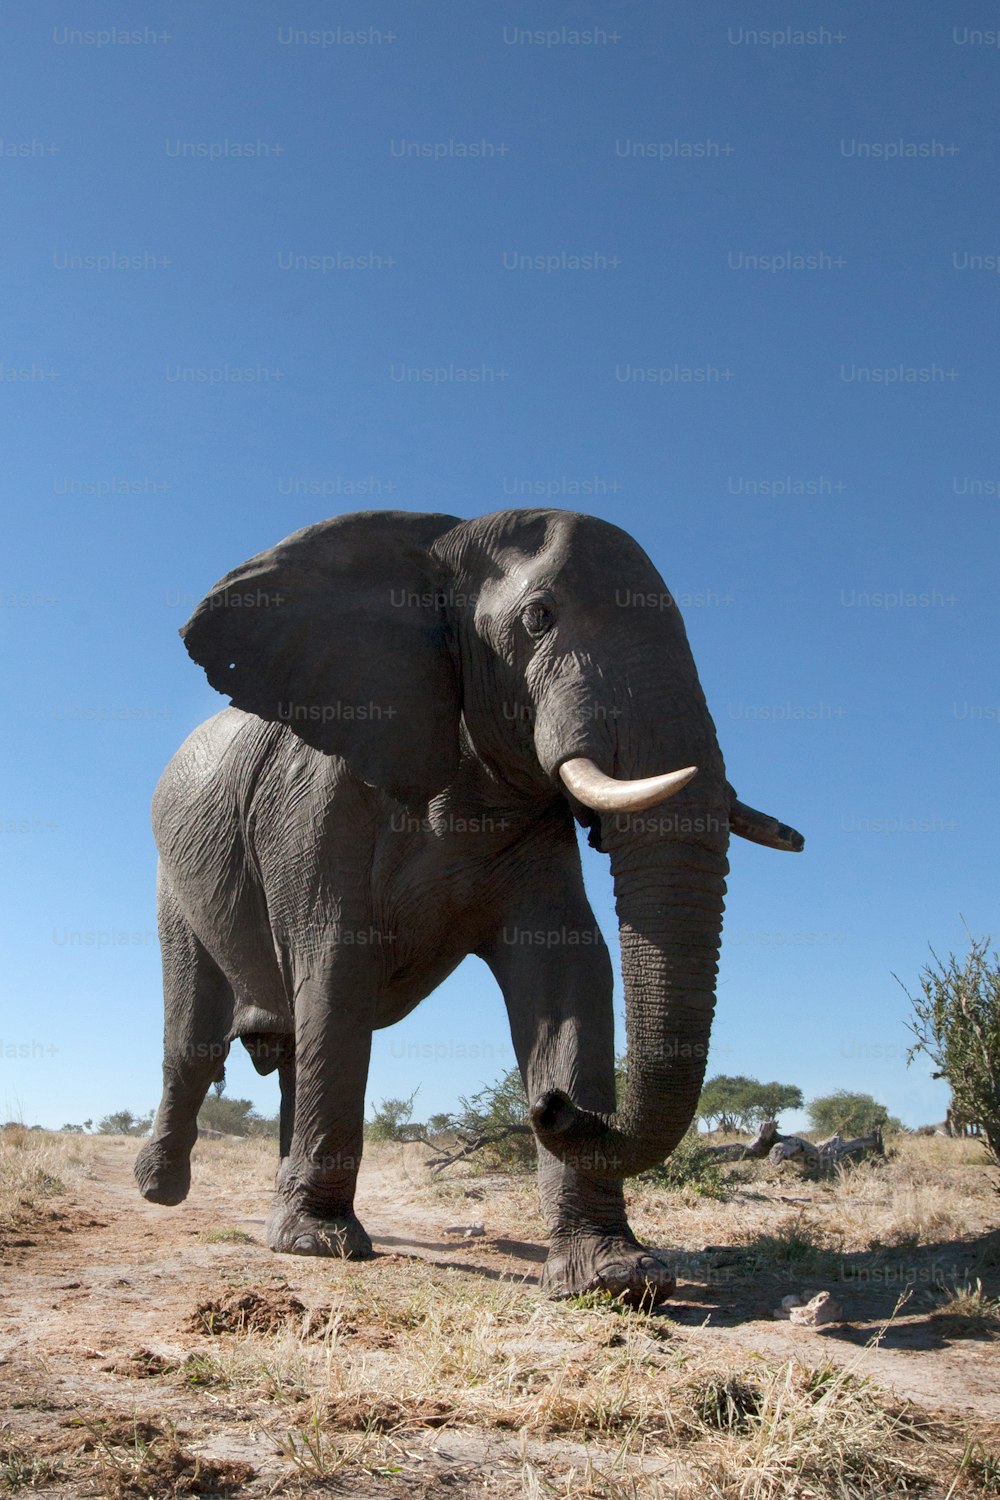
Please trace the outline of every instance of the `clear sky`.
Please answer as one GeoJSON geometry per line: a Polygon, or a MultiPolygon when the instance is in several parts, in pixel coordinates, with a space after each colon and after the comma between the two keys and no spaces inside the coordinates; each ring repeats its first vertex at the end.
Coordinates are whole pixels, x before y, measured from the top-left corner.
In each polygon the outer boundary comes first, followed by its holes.
{"type": "MultiPolygon", "coordinates": [[[[429,0],[165,0],[162,4],[25,0],[4,7],[0,122],[5,324],[0,350],[5,532],[0,581],[6,712],[0,830],[3,860],[0,1115],[51,1126],[157,1102],[161,1011],[149,799],[162,767],[191,728],[222,705],[176,636],[192,607],[225,571],[304,524],[371,506],[476,514],[544,502],[616,521],[640,540],[679,599],[733,781],[743,799],[800,827],[808,850],[795,858],[735,843],[710,1070],[799,1083],[808,1097],[840,1086],[870,1090],[910,1125],[942,1118],[948,1094],[923,1065],[905,1068],[907,1002],[892,972],[913,986],[929,951],[961,948],[966,924],[999,939],[996,786],[1000,725],[995,598],[1000,467],[997,414],[1000,235],[996,161],[1000,66],[995,6],[970,3],[586,3],[429,0]]],[[[419,1090],[417,1115],[446,1109],[514,1063],[501,1000],[484,968],[471,959],[404,1024],[376,1036],[369,1099],[419,1090]]],[[[586,850],[588,880],[605,934],[615,940],[609,880],[601,859],[586,850]]],[[[276,1084],[258,1080],[240,1053],[228,1089],[275,1109],[276,1084]]]]}

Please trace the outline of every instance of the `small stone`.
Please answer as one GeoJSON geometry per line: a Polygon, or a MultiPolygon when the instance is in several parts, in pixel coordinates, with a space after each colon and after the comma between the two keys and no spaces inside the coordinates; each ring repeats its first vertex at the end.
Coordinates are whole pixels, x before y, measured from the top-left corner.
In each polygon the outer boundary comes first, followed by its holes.
{"type": "Polygon", "coordinates": [[[780,1307],[773,1310],[772,1316],[777,1319],[788,1319],[793,1308],[803,1307],[802,1300],[797,1294],[790,1294],[783,1297],[780,1307]]]}

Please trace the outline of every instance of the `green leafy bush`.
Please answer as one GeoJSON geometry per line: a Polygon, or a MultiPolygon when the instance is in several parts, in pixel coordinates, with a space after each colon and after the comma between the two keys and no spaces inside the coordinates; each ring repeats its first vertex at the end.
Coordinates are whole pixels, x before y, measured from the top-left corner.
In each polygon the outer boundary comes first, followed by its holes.
{"type": "Polygon", "coordinates": [[[365,1138],[373,1143],[389,1141],[404,1142],[422,1138],[424,1127],[411,1121],[417,1089],[407,1099],[392,1098],[383,1100],[375,1109],[371,1119],[365,1122],[365,1138]]]}
{"type": "Polygon", "coordinates": [[[490,1165],[504,1170],[523,1172],[532,1170],[536,1164],[535,1138],[528,1119],[528,1102],[520,1072],[516,1067],[496,1082],[485,1087],[471,1097],[460,1099],[460,1108],[452,1118],[453,1126],[468,1136],[501,1137],[482,1147],[485,1158],[490,1165]]]}
{"type": "Polygon", "coordinates": [[[926,965],[920,975],[920,994],[914,998],[905,988],[915,1016],[909,1026],[916,1039],[907,1060],[925,1052],[952,1090],[952,1109],[960,1119],[979,1124],[994,1161],[1000,1164],[1000,956],[989,952],[990,938],[978,940],[970,936],[970,949],[963,960],[951,955],[943,963],[932,950],[933,964],[926,965]]]}
{"type": "Polygon", "coordinates": [[[690,1190],[701,1196],[718,1199],[726,1198],[726,1186],[721,1167],[711,1150],[700,1143],[695,1130],[689,1130],[669,1157],[663,1162],[641,1175],[638,1180],[654,1184],[670,1191],[690,1190]]]}
{"type": "Polygon", "coordinates": [[[879,1130],[900,1129],[900,1122],[889,1115],[888,1109],[869,1094],[841,1089],[812,1101],[807,1105],[812,1131],[823,1138],[838,1134],[846,1139],[867,1135],[879,1130]]]}

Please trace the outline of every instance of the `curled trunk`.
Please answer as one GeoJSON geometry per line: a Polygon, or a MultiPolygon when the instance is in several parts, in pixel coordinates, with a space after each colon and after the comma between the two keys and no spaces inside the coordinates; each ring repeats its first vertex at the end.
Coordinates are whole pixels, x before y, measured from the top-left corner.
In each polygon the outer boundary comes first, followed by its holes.
{"type": "Polygon", "coordinates": [[[721,848],[678,841],[604,838],[610,849],[620,930],[626,1010],[627,1082],[625,1094],[615,1114],[579,1110],[560,1090],[552,1090],[533,1103],[531,1118],[541,1142],[555,1155],[590,1176],[616,1178],[647,1170],[670,1154],[691,1124],[704,1076],[714,1002],[727,863],[721,848]]]}

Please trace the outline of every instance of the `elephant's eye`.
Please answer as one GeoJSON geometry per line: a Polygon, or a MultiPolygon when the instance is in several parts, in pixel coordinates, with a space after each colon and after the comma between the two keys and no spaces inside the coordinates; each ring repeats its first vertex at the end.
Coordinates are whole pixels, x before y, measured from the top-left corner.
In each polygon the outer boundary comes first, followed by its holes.
{"type": "Polygon", "coordinates": [[[523,625],[530,636],[534,639],[539,639],[551,629],[555,622],[554,612],[548,603],[542,600],[533,600],[523,607],[521,618],[523,625]]]}

